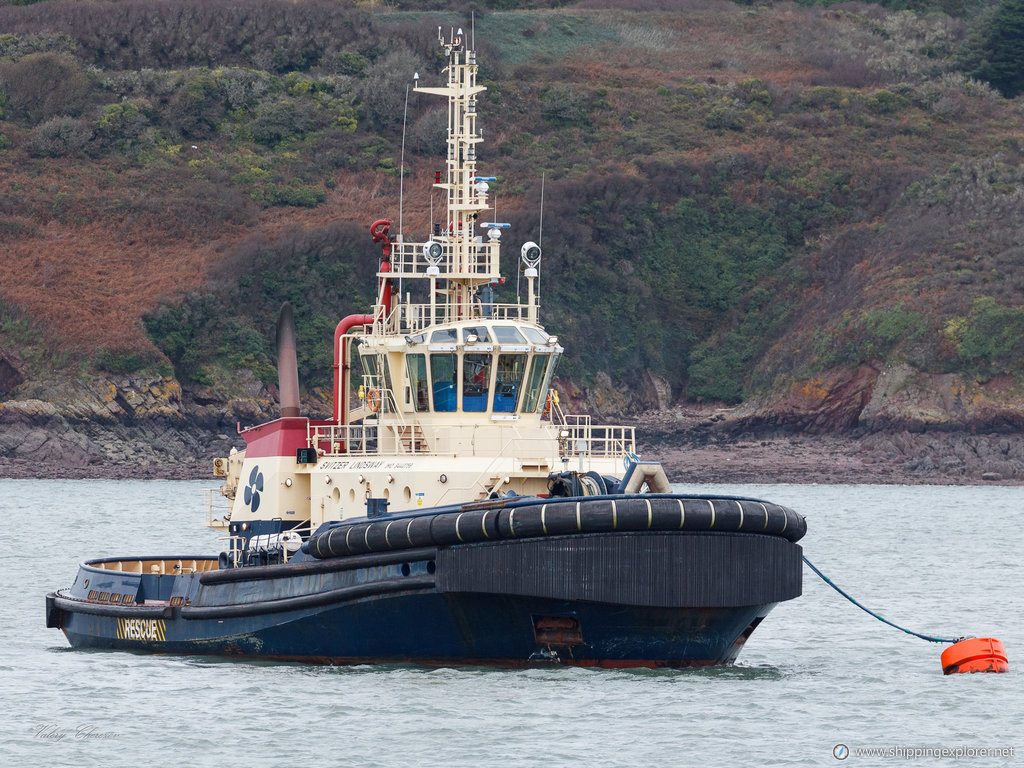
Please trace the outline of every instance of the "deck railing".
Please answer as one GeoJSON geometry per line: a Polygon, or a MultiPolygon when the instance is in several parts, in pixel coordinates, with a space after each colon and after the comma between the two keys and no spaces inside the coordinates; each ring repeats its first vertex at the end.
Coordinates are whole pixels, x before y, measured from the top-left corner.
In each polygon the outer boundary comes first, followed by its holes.
{"type": "Polygon", "coordinates": [[[549,424],[541,435],[532,429],[525,432],[518,425],[490,424],[472,426],[431,424],[425,429],[419,424],[380,422],[346,425],[308,425],[308,443],[322,457],[359,456],[452,455],[472,452],[479,455],[516,456],[532,459],[548,459],[551,467],[566,459],[607,458],[622,458],[635,451],[635,427],[612,425],[593,425],[588,416],[567,416],[563,424],[549,424]],[[487,445],[494,445],[493,452],[487,450],[487,445]]]}
{"type": "MultiPolygon", "coordinates": [[[[439,302],[434,305],[409,303],[399,305],[390,315],[385,325],[390,331],[410,334],[415,334],[437,324],[442,324],[467,319],[466,312],[455,303],[439,302]]],[[[498,303],[485,303],[475,299],[468,317],[504,321],[529,321],[530,307],[526,304],[498,303]]]]}

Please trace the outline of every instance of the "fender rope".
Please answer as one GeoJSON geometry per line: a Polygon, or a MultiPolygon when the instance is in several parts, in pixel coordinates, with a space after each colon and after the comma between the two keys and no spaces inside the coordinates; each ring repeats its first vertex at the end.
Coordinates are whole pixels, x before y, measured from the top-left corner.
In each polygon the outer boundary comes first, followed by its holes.
{"type": "Polygon", "coordinates": [[[962,637],[953,639],[947,639],[929,636],[915,632],[900,626],[888,620],[867,608],[835,584],[826,576],[804,556],[802,556],[803,561],[827,584],[852,603],[880,621],[904,632],[929,642],[940,643],[955,643],[967,638],[962,637]]]}

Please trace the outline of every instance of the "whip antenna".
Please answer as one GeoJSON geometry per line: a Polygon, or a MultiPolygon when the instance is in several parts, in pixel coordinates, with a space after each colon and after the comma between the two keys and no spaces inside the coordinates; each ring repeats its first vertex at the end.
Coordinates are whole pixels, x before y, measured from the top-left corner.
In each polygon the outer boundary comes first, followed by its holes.
{"type": "Polygon", "coordinates": [[[543,223],[544,201],[545,180],[546,172],[542,172],[542,176],[540,200],[540,216],[538,236],[538,245],[543,246],[543,223]]]}
{"type": "Polygon", "coordinates": [[[406,87],[404,113],[403,111],[403,128],[400,165],[400,199],[399,222],[399,233],[404,234],[403,222],[404,200],[404,161],[406,138],[408,104],[409,98],[409,86],[407,83],[406,87]]]}

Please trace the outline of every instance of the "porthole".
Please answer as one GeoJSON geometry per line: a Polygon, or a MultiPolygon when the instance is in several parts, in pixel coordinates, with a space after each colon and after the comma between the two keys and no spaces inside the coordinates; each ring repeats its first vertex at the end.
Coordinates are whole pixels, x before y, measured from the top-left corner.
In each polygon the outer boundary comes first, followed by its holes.
{"type": "Polygon", "coordinates": [[[340,502],[341,498],[341,492],[340,488],[335,487],[332,492],[332,497],[335,502],[340,502]]]}
{"type": "Polygon", "coordinates": [[[350,488],[349,491],[349,500],[350,502],[354,502],[356,497],[354,488],[350,488]]]}
{"type": "Polygon", "coordinates": [[[411,501],[412,496],[411,487],[405,486],[403,492],[403,496],[405,501],[407,502],[411,501]]]}

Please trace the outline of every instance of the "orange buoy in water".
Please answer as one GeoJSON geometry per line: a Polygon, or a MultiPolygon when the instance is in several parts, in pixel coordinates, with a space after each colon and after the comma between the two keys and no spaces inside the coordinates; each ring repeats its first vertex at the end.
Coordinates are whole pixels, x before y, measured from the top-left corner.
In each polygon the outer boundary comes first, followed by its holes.
{"type": "Polygon", "coordinates": [[[941,662],[944,674],[948,674],[971,672],[1008,672],[1008,660],[1003,642],[993,638],[972,638],[959,641],[942,652],[941,657],[941,662]]]}

